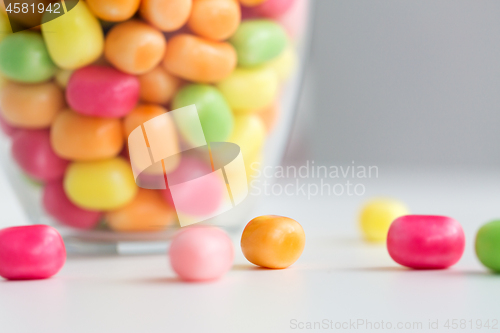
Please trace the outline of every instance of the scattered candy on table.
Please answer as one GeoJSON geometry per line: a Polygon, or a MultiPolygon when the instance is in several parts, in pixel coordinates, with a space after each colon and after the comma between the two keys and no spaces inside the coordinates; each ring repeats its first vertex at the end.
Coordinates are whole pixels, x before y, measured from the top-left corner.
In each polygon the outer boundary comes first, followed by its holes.
{"type": "Polygon", "coordinates": [[[267,215],[255,218],[249,222],[245,228],[241,237],[241,248],[243,253],[247,260],[256,265],[273,269],[282,269],[288,267],[294,263],[301,255],[305,246],[305,234],[301,225],[296,221],[290,218],[272,215],[267,215]]]}
{"type": "Polygon", "coordinates": [[[362,207],[360,216],[359,218],[361,230],[365,239],[369,241],[378,242],[383,242],[386,240],[388,231],[391,224],[398,217],[409,214],[408,210],[404,203],[393,199],[385,198],[379,198],[377,199],[372,199],[362,207]]]}
{"type": "Polygon", "coordinates": [[[449,267],[458,262],[462,256],[465,248],[465,236],[461,225],[455,220],[449,217],[443,216],[421,215],[407,215],[398,218],[391,224],[387,238],[387,248],[390,255],[394,261],[404,266],[416,269],[441,269],[449,267]]]}
{"type": "Polygon", "coordinates": [[[7,228],[0,230],[0,276],[10,280],[22,280],[45,279],[54,275],[61,269],[65,262],[66,258],[66,249],[62,238],[55,228],[45,225],[32,225],[30,226],[20,226],[7,228]]]}
{"type": "Polygon", "coordinates": [[[500,272],[500,220],[494,220],[482,226],[477,233],[475,241],[475,248],[476,254],[481,263],[485,266],[491,270],[495,272],[500,272]]]}
{"type": "Polygon", "coordinates": [[[234,257],[233,245],[228,235],[220,229],[214,227],[204,226],[192,226],[181,230],[175,235],[171,243],[169,251],[169,257],[172,268],[179,276],[182,280],[195,282],[198,281],[208,281],[217,279],[224,275],[231,268],[234,257]]]}

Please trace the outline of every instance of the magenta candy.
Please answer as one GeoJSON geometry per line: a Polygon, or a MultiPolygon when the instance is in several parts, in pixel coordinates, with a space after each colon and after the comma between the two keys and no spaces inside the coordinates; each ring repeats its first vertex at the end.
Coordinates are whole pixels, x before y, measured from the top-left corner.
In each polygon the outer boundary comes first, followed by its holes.
{"type": "Polygon", "coordinates": [[[8,136],[8,137],[12,137],[18,130],[19,129],[10,125],[5,121],[3,117],[0,116],[0,128],[4,134],[8,136]]]}
{"type": "Polygon", "coordinates": [[[44,188],[43,193],[43,205],[46,211],[59,222],[70,227],[81,229],[90,229],[95,227],[101,219],[102,213],[97,211],[92,211],[81,208],[71,202],[64,191],[63,182],[59,180],[48,183],[44,188]]]}
{"type": "Polygon", "coordinates": [[[66,252],[63,240],[59,233],[52,227],[45,225],[33,225],[29,226],[10,227],[0,230],[0,276],[12,280],[46,279],[56,274],[64,265],[66,258],[66,252]]]}
{"type": "Polygon", "coordinates": [[[394,261],[404,266],[417,269],[442,269],[453,265],[458,262],[463,254],[465,247],[465,236],[461,225],[455,220],[449,217],[442,216],[420,215],[407,215],[398,218],[392,222],[388,233],[387,242],[387,247],[390,255],[394,261]]]}
{"type": "Polygon", "coordinates": [[[14,159],[24,172],[34,179],[43,182],[53,181],[62,178],[69,163],[70,162],[57,156],[53,150],[50,143],[50,135],[49,130],[29,130],[19,129],[14,135],[11,150],[14,159]]]}
{"type": "Polygon", "coordinates": [[[171,266],[181,279],[188,281],[205,281],[217,279],[224,275],[231,267],[234,257],[234,252],[232,242],[226,233],[220,229],[214,227],[204,226],[197,226],[195,227],[187,227],[175,235],[172,241],[169,252],[171,266]]]}
{"type": "Polygon", "coordinates": [[[253,8],[255,12],[259,15],[270,18],[275,18],[286,13],[294,4],[296,0],[268,0],[254,7],[253,8]]]}
{"type": "Polygon", "coordinates": [[[175,203],[168,188],[161,191],[167,203],[174,207],[177,212],[189,215],[200,216],[211,214],[219,208],[223,198],[223,191],[226,190],[221,183],[219,178],[213,173],[210,166],[195,158],[189,157],[182,157],[180,164],[175,170],[167,175],[168,183],[172,184],[171,179],[176,184],[184,183],[204,175],[210,174],[210,176],[205,178],[204,181],[199,183],[195,186],[184,187],[181,192],[177,192],[175,203]]]}
{"type": "Polygon", "coordinates": [[[122,117],[128,114],[136,105],[139,99],[140,87],[139,81],[137,77],[119,71],[110,67],[92,65],[76,70],[72,75],[68,83],[66,94],[67,100],[71,108],[78,113],[89,116],[104,117],[122,117]]]}

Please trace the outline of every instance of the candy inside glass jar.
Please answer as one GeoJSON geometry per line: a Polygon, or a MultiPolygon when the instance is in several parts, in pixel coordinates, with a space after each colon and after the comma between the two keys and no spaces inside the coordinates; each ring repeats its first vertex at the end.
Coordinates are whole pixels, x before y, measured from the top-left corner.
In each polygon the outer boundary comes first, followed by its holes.
{"type": "MultiPolygon", "coordinates": [[[[308,0],[99,0],[77,1],[68,0],[62,5],[65,13],[54,18],[47,11],[37,18],[44,23],[37,27],[19,18],[14,33],[0,34],[0,123],[5,134],[3,165],[31,222],[53,224],[68,238],[99,243],[128,243],[136,245],[143,241],[162,241],[170,237],[181,219],[198,221],[200,214],[220,210],[227,202],[226,188],[208,177],[195,188],[177,193],[167,178],[165,189],[148,185],[169,173],[181,180],[196,179],[214,170],[213,159],[202,154],[181,154],[163,163],[159,170],[144,173],[139,184],[130,161],[129,137],[138,127],[148,133],[147,124],[165,114],[194,104],[206,145],[224,142],[235,143],[241,150],[248,186],[262,166],[277,164],[282,156],[298,96],[307,38],[308,0]],[[194,200],[200,203],[194,207],[189,203],[194,200]]],[[[204,222],[229,227],[241,227],[256,198],[250,191],[242,204],[204,222]]],[[[196,146],[198,135],[189,128],[164,127],[160,137],[173,149],[187,151],[196,146]]],[[[0,26],[9,27],[8,15],[12,22],[12,8],[4,7],[0,15],[0,26]]]]}

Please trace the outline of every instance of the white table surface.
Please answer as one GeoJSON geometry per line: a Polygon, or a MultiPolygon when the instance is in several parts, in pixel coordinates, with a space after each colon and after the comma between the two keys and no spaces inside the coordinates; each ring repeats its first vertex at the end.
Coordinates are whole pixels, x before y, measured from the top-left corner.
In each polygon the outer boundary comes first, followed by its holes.
{"type": "MultiPolygon", "coordinates": [[[[313,331],[294,327],[300,323],[330,321],[344,323],[345,331],[385,331],[345,325],[358,319],[371,321],[373,325],[390,322],[395,332],[397,323],[421,322],[423,330],[409,329],[403,331],[428,331],[429,320],[439,322],[439,331],[474,332],[475,328],[448,330],[443,327],[447,319],[468,320],[490,322],[500,319],[500,277],[487,272],[474,257],[473,236],[481,224],[500,215],[500,173],[495,170],[432,171],[380,168],[380,178],[367,181],[365,196],[315,197],[310,200],[302,196],[265,197],[255,214],[287,215],[303,224],[307,237],[306,248],[301,258],[290,268],[276,271],[259,269],[248,263],[242,255],[235,236],[236,259],[233,269],[221,280],[209,283],[182,283],[168,266],[167,255],[134,256],[69,257],[62,271],[51,279],[40,281],[0,281],[0,332],[142,332],[262,332],[313,331]],[[449,270],[413,271],[400,267],[392,261],[383,245],[367,244],[360,240],[356,225],[356,215],[362,202],[373,195],[391,195],[405,201],[414,213],[450,215],[461,222],[467,235],[467,246],[463,259],[449,270]]],[[[23,216],[2,175],[0,179],[1,193],[2,226],[22,223],[23,216]]],[[[478,331],[495,331],[490,328],[478,331]]]]}

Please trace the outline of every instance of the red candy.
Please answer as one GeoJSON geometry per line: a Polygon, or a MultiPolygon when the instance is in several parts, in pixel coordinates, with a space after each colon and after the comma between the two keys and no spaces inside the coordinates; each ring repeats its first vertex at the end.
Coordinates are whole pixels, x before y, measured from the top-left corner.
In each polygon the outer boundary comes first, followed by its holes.
{"type": "Polygon", "coordinates": [[[11,149],[13,157],[19,166],[31,177],[39,181],[46,182],[56,180],[62,178],[69,162],[57,156],[51,147],[49,130],[23,130],[19,129],[13,137],[13,143],[11,149]]]}
{"type": "Polygon", "coordinates": [[[66,91],[67,100],[71,108],[78,113],[89,116],[106,117],[122,117],[128,114],[135,106],[139,100],[140,86],[138,78],[134,76],[119,71],[110,67],[98,66],[93,65],[76,70],[72,75],[69,81],[66,91]]]}
{"type": "Polygon", "coordinates": [[[66,252],[63,240],[59,233],[53,228],[46,225],[33,225],[29,226],[10,227],[0,230],[0,276],[12,280],[19,280],[42,279],[48,278],[54,275],[61,269],[65,262],[66,258],[66,252]]]}
{"type": "Polygon", "coordinates": [[[443,216],[417,215],[408,215],[397,218],[391,225],[388,233],[387,242],[387,247],[390,255],[394,261],[404,266],[417,269],[442,269],[453,265],[458,262],[464,252],[465,244],[465,236],[461,225],[455,220],[451,218],[443,216]]]}
{"type": "Polygon", "coordinates": [[[102,213],[97,211],[92,211],[81,208],[71,202],[64,191],[63,182],[58,180],[47,184],[44,189],[43,194],[43,205],[46,211],[53,217],[61,223],[74,228],[83,229],[93,229],[101,219],[102,213]]]}

